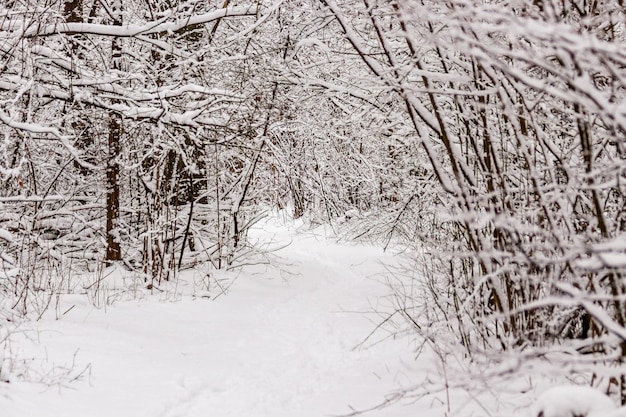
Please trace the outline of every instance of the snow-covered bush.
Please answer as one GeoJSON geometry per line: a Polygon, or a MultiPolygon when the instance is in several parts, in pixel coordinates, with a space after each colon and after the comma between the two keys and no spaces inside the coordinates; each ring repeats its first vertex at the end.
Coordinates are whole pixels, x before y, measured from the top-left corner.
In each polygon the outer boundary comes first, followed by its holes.
{"type": "MultiPolygon", "coordinates": [[[[623,272],[626,258],[625,178],[626,94],[625,16],[622,1],[593,2],[517,1],[508,2],[434,1],[386,1],[340,2],[321,0],[343,36],[345,50],[353,52],[352,66],[358,69],[332,80],[347,89],[356,74],[360,75],[359,87],[373,97],[384,92],[395,96],[413,130],[410,138],[420,149],[412,157],[429,162],[428,172],[439,187],[434,202],[438,224],[447,224],[443,239],[427,239],[433,255],[431,309],[437,310],[469,354],[567,343],[575,351],[593,353],[595,360],[621,361],[626,355],[626,343],[623,272]]],[[[615,378],[625,380],[617,370],[615,378]]]]}

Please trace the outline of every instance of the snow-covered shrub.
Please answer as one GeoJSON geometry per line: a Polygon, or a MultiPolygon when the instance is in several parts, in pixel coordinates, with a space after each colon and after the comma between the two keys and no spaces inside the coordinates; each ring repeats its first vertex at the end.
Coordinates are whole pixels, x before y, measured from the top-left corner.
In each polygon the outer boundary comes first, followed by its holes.
{"type": "MultiPolygon", "coordinates": [[[[337,29],[344,34],[344,48],[354,53],[352,76],[360,74],[359,88],[371,91],[370,98],[380,92],[393,93],[406,110],[405,119],[414,126],[411,138],[421,149],[412,156],[430,162],[428,170],[438,186],[433,209],[441,223],[448,222],[448,240],[426,239],[435,259],[430,278],[434,284],[429,308],[437,309],[469,354],[565,344],[578,351],[592,353],[595,360],[622,361],[626,354],[626,319],[624,275],[626,245],[625,188],[626,85],[625,20],[622,1],[576,3],[535,1],[491,2],[450,1],[342,2],[324,0],[325,9],[335,20],[337,29]]],[[[353,78],[340,76],[333,80],[347,88],[353,78]]]]}

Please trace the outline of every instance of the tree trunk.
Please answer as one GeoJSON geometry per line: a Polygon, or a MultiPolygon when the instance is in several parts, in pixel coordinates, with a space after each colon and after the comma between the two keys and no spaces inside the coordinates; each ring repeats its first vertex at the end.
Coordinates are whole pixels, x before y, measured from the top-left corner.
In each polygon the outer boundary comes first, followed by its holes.
{"type": "MultiPolygon", "coordinates": [[[[120,195],[119,178],[119,163],[118,159],[120,152],[120,137],[122,133],[122,117],[114,113],[110,113],[108,120],[109,129],[108,142],[108,155],[106,171],[107,190],[106,199],[107,218],[106,225],[107,246],[106,251],[105,260],[108,266],[114,261],[121,261],[121,254],[119,238],[119,232],[117,228],[119,220],[119,199],[120,195]]],[[[121,68],[122,51],[119,39],[114,37],[112,41],[112,63],[111,68],[115,71],[119,71],[121,68]]],[[[118,26],[122,26],[122,16],[121,18],[122,6],[119,0],[113,3],[113,8],[114,25],[118,26]]]]}

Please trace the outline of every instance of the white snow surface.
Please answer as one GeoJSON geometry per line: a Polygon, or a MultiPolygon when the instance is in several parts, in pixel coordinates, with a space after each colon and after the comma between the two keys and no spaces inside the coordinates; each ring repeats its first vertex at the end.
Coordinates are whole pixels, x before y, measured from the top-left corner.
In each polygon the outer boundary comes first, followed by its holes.
{"type": "MultiPolygon", "coordinates": [[[[408,337],[388,337],[390,332],[380,331],[366,339],[382,319],[372,311],[388,306],[388,287],[381,282],[385,269],[381,261],[393,259],[394,254],[372,246],[339,243],[315,233],[296,233],[274,218],[267,221],[254,232],[253,238],[270,238],[277,244],[290,244],[276,253],[280,267],[258,266],[223,274],[232,284],[224,295],[218,288],[197,289],[198,272],[184,274],[177,288],[178,296],[144,292],[98,309],[92,306],[84,295],[67,295],[40,320],[27,323],[12,335],[10,354],[14,361],[28,360],[28,378],[12,375],[11,382],[0,385],[0,416],[5,417],[123,417],[268,416],[311,417],[348,415],[355,411],[375,407],[400,390],[409,388],[415,375],[425,376],[415,369],[415,343],[408,337]],[[58,321],[53,311],[62,313],[58,321]]],[[[433,405],[399,400],[389,407],[372,411],[370,416],[442,416],[441,401],[433,405]]],[[[101,297],[119,298],[111,284],[101,297]]],[[[104,280],[119,279],[112,274],[104,280]]]]}
{"type": "Polygon", "coordinates": [[[598,391],[582,387],[547,388],[553,385],[539,373],[529,376],[510,374],[511,364],[504,363],[502,372],[493,364],[482,370],[470,369],[460,351],[446,352],[421,340],[399,314],[388,317],[395,309],[391,293],[392,273],[402,262],[402,256],[375,246],[340,241],[321,226],[311,229],[302,222],[285,221],[274,214],[251,231],[251,239],[279,249],[271,253],[272,265],[257,264],[232,272],[213,271],[209,282],[201,270],[183,272],[179,280],[147,289],[145,283],[119,268],[103,273],[98,290],[64,295],[53,301],[41,320],[23,323],[6,338],[6,326],[0,329],[0,417],[310,417],[362,415],[369,417],[537,417],[540,410],[544,417],[626,417],[626,410],[614,408],[613,402],[598,391]],[[481,373],[511,377],[490,379],[481,373]],[[533,406],[537,393],[545,392],[533,406]]]}
{"type": "Polygon", "coordinates": [[[535,407],[534,416],[551,417],[622,417],[626,416],[626,408],[618,408],[613,401],[607,396],[595,389],[587,386],[565,385],[563,386],[557,386],[548,390],[538,398],[535,407]]]}

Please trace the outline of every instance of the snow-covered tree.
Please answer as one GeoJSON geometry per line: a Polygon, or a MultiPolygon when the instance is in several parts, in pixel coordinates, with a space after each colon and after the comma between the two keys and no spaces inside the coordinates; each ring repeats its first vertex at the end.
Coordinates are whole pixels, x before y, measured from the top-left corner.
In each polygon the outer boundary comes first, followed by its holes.
{"type": "MultiPolygon", "coordinates": [[[[481,347],[510,349],[530,344],[540,346],[564,339],[582,339],[577,348],[607,353],[616,349],[620,358],[626,357],[626,342],[623,273],[626,194],[624,171],[626,63],[623,2],[499,1],[350,1],[320,0],[350,49],[352,70],[340,73],[329,81],[347,88],[356,75],[368,71],[367,81],[361,81],[369,97],[387,93],[406,109],[403,118],[413,125],[412,139],[422,150],[413,157],[429,162],[428,170],[438,182],[438,221],[422,225],[434,236],[447,236],[432,299],[471,356],[481,347]]],[[[347,57],[349,53],[336,47],[327,53],[347,57]]]]}
{"type": "Polygon", "coordinates": [[[156,2],[106,2],[95,1],[33,2],[11,2],[0,8],[0,49],[2,53],[0,72],[0,128],[5,139],[3,145],[2,226],[17,238],[5,245],[5,270],[19,269],[15,290],[24,301],[32,287],[30,279],[42,260],[83,263],[84,267],[95,268],[95,261],[121,261],[131,268],[142,268],[152,279],[166,279],[183,265],[207,261],[223,266],[229,263],[246,229],[247,184],[251,179],[271,105],[273,84],[266,77],[266,43],[255,42],[255,35],[277,10],[273,3],[184,1],[156,2]]]}

